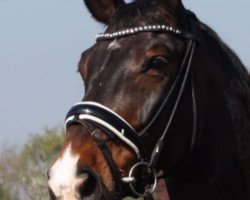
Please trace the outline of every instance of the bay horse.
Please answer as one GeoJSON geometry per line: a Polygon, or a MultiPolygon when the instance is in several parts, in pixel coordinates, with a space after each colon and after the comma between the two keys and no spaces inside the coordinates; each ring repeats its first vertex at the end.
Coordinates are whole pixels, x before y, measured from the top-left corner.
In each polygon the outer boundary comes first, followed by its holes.
{"type": "Polygon", "coordinates": [[[84,200],[101,199],[114,200],[129,196],[153,199],[153,193],[160,178],[165,180],[171,200],[250,200],[250,91],[248,83],[248,72],[238,57],[219,37],[213,30],[203,23],[190,11],[185,8],[180,0],[136,0],[127,4],[122,0],[85,0],[85,4],[95,19],[107,25],[105,32],[97,35],[95,44],[81,55],[78,69],[83,79],[85,87],[85,94],[83,101],[73,106],[66,116],[65,125],[67,136],[65,143],[58,158],[48,171],[48,182],[51,199],[84,200]]]}

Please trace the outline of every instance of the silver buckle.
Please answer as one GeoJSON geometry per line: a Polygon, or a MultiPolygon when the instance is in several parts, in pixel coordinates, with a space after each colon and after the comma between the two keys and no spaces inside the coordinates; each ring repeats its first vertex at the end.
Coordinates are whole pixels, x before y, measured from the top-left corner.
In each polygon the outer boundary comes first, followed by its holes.
{"type": "Polygon", "coordinates": [[[144,197],[146,194],[151,193],[151,194],[155,191],[157,184],[157,175],[155,170],[150,168],[149,165],[149,163],[145,162],[138,162],[131,168],[127,177],[123,177],[122,180],[124,183],[128,183],[133,193],[139,197],[144,197]],[[150,171],[150,172],[154,177],[154,183],[151,185],[147,185],[144,192],[142,193],[138,192],[134,187],[136,180],[136,179],[133,174],[135,169],[139,167],[140,166],[141,166],[150,171]]]}

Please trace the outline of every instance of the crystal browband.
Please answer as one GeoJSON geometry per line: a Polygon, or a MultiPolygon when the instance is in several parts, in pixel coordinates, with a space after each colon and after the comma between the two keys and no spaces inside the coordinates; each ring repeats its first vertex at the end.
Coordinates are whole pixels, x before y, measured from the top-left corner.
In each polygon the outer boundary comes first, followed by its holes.
{"type": "Polygon", "coordinates": [[[158,32],[162,31],[165,32],[169,32],[177,35],[184,36],[186,35],[186,33],[180,30],[174,28],[170,26],[164,25],[144,25],[146,26],[141,26],[129,28],[114,32],[108,33],[100,33],[96,35],[96,40],[107,40],[116,38],[121,37],[127,36],[138,33],[143,32],[158,32]]]}

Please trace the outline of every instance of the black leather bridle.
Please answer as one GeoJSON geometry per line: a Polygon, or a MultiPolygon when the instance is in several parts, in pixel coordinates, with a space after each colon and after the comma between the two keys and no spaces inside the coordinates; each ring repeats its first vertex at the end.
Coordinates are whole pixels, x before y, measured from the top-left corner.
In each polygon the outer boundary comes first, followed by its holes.
{"type": "MultiPolygon", "coordinates": [[[[175,28],[165,25],[152,25],[130,28],[111,33],[106,33],[97,35],[97,41],[108,40],[113,40],[121,37],[125,37],[142,32],[155,32],[159,33],[166,32],[171,33],[184,40],[187,41],[187,46],[181,67],[168,93],[149,123],[145,126],[143,130],[139,132],[135,131],[122,117],[110,109],[96,102],[81,102],[72,107],[66,116],[65,125],[66,129],[71,125],[76,123],[83,124],[87,122],[98,128],[98,129],[92,132],[91,135],[101,150],[109,166],[116,185],[116,190],[115,199],[120,199],[123,197],[124,185],[129,185],[134,195],[143,197],[146,199],[153,199],[152,194],[155,189],[157,181],[157,177],[155,169],[164,145],[166,142],[170,126],[171,125],[184,90],[190,77],[192,95],[193,125],[190,148],[192,149],[195,141],[196,133],[197,114],[195,94],[193,80],[190,74],[192,62],[197,42],[192,25],[193,22],[189,22],[189,33],[175,29],[175,28]],[[135,154],[137,157],[138,162],[131,168],[128,177],[123,177],[112,157],[112,155],[109,149],[106,145],[100,134],[100,130],[111,138],[119,138],[121,142],[126,144],[135,154]],[[166,109],[170,98],[174,95],[174,91],[178,91],[174,105],[171,109],[170,116],[162,134],[158,140],[153,151],[149,157],[143,144],[142,138],[166,109]],[[139,182],[134,173],[135,170],[139,171],[140,177],[139,182]],[[148,185],[152,186],[146,188],[148,185]]],[[[191,13],[192,18],[197,18],[191,13]]]]}

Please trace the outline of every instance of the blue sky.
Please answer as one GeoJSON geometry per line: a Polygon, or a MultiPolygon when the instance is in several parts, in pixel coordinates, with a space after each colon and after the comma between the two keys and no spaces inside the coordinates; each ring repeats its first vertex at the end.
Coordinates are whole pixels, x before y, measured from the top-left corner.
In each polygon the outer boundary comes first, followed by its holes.
{"type": "MultiPolygon", "coordinates": [[[[71,105],[81,100],[84,94],[83,85],[79,75],[76,73],[77,65],[81,52],[94,43],[95,34],[102,31],[104,26],[94,21],[84,6],[82,0],[45,0],[41,1],[29,0],[0,0],[0,144],[8,142],[14,144],[23,144],[27,139],[30,134],[39,133],[46,127],[58,126],[63,124],[65,114],[71,105]]],[[[250,67],[250,13],[248,10],[250,6],[250,0],[233,0],[215,1],[217,0],[203,1],[187,0],[182,3],[195,12],[200,19],[210,25],[241,58],[245,65],[250,67]]]]}

